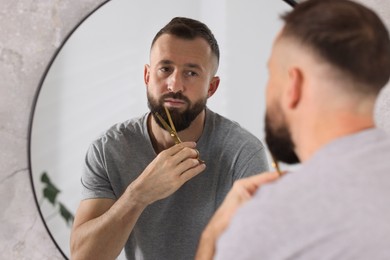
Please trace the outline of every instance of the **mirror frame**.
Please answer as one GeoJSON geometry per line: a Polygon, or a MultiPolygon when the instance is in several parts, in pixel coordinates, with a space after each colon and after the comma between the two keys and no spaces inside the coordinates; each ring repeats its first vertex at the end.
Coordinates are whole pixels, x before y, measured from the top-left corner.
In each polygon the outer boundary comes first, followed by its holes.
{"type": "MultiPolygon", "coordinates": [[[[38,87],[34,95],[32,105],[30,112],[28,127],[28,145],[27,149],[29,177],[30,177],[30,182],[32,189],[35,203],[39,213],[42,222],[51,239],[61,254],[65,259],[69,259],[57,242],[54,237],[47,224],[45,220],[38,201],[37,192],[34,186],[34,181],[32,171],[31,149],[32,129],[34,118],[35,112],[37,105],[38,99],[43,86],[43,84],[54,62],[66,43],[76,30],[92,15],[98,10],[103,7],[107,3],[112,0],[105,0],[88,13],[85,17],[80,20],[76,25],[64,38],[60,45],[56,50],[52,56],[43,73],[40,79],[38,87]]],[[[298,1],[292,0],[280,0],[285,2],[293,8],[298,4],[298,1]]]]}

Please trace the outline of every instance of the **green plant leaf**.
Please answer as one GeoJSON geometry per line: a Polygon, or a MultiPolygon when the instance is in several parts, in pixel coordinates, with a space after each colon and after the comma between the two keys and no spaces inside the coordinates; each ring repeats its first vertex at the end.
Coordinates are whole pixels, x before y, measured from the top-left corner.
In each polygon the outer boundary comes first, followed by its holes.
{"type": "Polygon", "coordinates": [[[72,224],[74,219],[74,215],[61,203],[59,201],[58,205],[59,203],[59,208],[61,216],[64,218],[68,225],[71,225],[72,224]]]}
{"type": "Polygon", "coordinates": [[[50,182],[50,178],[49,178],[47,173],[45,172],[44,171],[41,175],[41,182],[46,183],[50,182]]]}
{"type": "Polygon", "coordinates": [[[60,191],[54,187],[45,187],[43,190],[43,194],[45,198],[47,198],[50,203],[54,205],[55,205],[57,196],[60,191]]]}
{"type": "Polygon", "coordinates": [[[51,181],[49,177],[46,172],[43,172],[41,176],[41,183],[42,181],[45,185],[44,189],[43,187],[43,192],[44,198],[47,198],[51,204],[55,205],[57,196],[60,191],[51,181]]]}
{"type": "MultiPolygon", "coordinates": [[[[43,172],[41,175],[41,182],[44,183],[43,194],[44,198],[46,198],[49,202],[55,206],[57,202],[56,200],[57,196],[60,191],[51,181],[47,173],[43,172]]],[[[61,216],[64,219],[68,226],[72,225],[73,224],[74,216],[61,202],[58,202],[59,207],[58,209],[61,216]]]]}

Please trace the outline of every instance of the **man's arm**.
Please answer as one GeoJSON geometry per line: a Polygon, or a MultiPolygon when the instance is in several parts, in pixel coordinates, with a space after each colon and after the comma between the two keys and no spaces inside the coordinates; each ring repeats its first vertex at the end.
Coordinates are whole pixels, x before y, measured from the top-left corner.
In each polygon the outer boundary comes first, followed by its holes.
{"type": "Polygon", "coordinates": [[[205,169],[205,165],[198,162],[194,143],[187,142],[176,145],[160,153],[148,166],[138,178],[129,185],[121,197],[116,201],[109,199],[91,199],[82,201],[76,215],[71,236],[71,258],[75,260],[80,259],[115,259],[123,248],[134,226],[144,209],[153,202],[168,197],[183,185],[187,181],[201,172],[205,169]]]}
{"type": "Polygon", "coordinates": [[[241,179],[236,181],[221,205],[215,213],[202,233],[195,259],[198,260],[210,260],[214,258],[216,243],[220,236],[228,226],[237,209],[250,199],[261,185],[271,182],[279,178],[279,174],[275,172],[268,172],[241,179]]]}
{"type": "Polygon", "coordinates": [[[130,202],[126,204],[126,194],[116,202],[110,199],[91,199],[82,201],[77,212],[75,219],[71,236],[71,259],[115,259],[119,254],[127,240],[130,233],[143,209],[141,205],[136,205],[130,202]]]}

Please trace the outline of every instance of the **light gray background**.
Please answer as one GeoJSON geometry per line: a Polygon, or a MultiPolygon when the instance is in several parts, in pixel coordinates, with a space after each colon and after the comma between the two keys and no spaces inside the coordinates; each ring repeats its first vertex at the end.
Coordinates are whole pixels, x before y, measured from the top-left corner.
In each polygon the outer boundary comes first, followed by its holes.
{"type": "MultiPolygon", "coordinates": [[[[41,78],[51,58],[65,37],[80,20],[103,1],[99,0],[54,0],[50,1],[38,0],[0,0],[0,164],[0,205],[2,212],[0,219],[0,259],[62,259],[62,257],[50,239],[39,216],[34,200],[29,176],[27,146],[28,148],[28,125],[33,99],[41,78]]],[[[390,131],[390,90],[388,86],[379,99],[376,111],[376,117],[379,125],[390,131]]],[[[374,7],[387,22],[388,27],[390,27],[390,3],[382,0],[367,0],[362,2],[374,7]]]]}

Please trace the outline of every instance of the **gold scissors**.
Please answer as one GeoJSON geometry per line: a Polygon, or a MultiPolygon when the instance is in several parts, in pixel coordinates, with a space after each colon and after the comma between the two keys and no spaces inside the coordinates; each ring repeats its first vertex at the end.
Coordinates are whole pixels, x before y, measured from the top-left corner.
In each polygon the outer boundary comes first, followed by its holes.
{"type": "Polygon", "coordinates": [[[177,133],[174,125],[172,120],[168,109],[164,106],[165,111],[169,121],[169,126],[164,119],[157,113],[159,112],[155,112],[155,114],[161,123],[168,132],[169,132],[175,143],[176,144],[178,144],[182,142],[179,137],[177,133]]]}
{"type": "MultiPolygon", "coordinates": [[[[166,114],[170,125],[168,125],[166,121],[157,113],[159,112],[155,112],[155,114],[158,119],[164,127],[170,134],[170,135],[173,139],[176,145],[182,142],[179,137],[176,130],[174,125],[169,111],[167,107],[164,106],[165,112],[166,114]]],[[[200,163],[205,163],[204,161],[199,158],[199,152],[200,151],[196,150],[198,154],[197,160],[198,159],[200,163]]]]}
{"type": "Polygon", "coordinates": [[[272,158],[272,167],[275,168],[279,176],[282,176],[283,174],[283,173],[280,169],[278,162],[272,153],[270,153],[272,158]]]}

